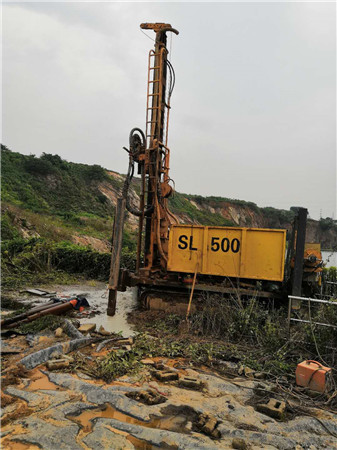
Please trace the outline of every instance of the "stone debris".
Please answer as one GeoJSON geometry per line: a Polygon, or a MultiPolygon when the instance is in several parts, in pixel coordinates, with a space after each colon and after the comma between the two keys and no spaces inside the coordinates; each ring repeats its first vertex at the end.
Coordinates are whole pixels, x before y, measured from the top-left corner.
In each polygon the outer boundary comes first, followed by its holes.
{"type": "Polygon", "coordinates": [[[20,363],[24,365],[26,369],[31,369],[39,365],[47,362],[47,361],[56,357],[73,351],[89,344],[92,342],[92,338],[82,338],[80,339],[76,339],[62,343],[57,344],[47,348],[31,354],[21,359],[20,363]]]}
{"type": "Polygon", "coordinates": [[[68,368],[73,361],[73,358],[66,357],[68,358],[62,358],[58,359],[50,360],[46,363],[47,368],[50,370],[58,370],[66,368],[68,368]]]}
{"type": "Polygon", "coordinates": [[[142,359],[140,362],[145,365],[153,366],[154,368],[155,362],[151,359],[149,359],[145,358],[147,359],[142,359]]]}
{"type": "Polygon", "coordinates": [[[96,324],[94,323],[86,323],[81,325],[78,330],[79,331],[84,334],[87,334],[96,330],[96,324]]]}
{"type": "Polygon", "coordinates": [[[55,337],[58,338],[63,336],[63,329],[60,327],[56,329],[55,332],[55,337]]]}
{"type": "Polygon", "coordinates": [[[76,339],[83,338],[84,336],[74,325],[70,320],[66,319],[65,319],[63,327],[64,332],[70,337],[74,339],[76,339]]]}
{"type": "Polygon", "coordinates": [[[220,439],[221,435],[220,431],[216,428],[218,424],[218,421],[215,416],[212,415],[207,413],[202,413],[204,414],[200,414],[196,423],[196,427],[201,431],[207,435],[215,439],[220,439]]]}
{"type": "Polygon", "coordinates": [[[158,361],[154,364],[154,368],[157,370],[163,370],[168,369],[169,371],[169,367],[165,365],[162,361],[158,361]]]}
{"type": "Polygon", "coordinates": [[[252,369],[250,367],[241,365],[238,370],[238,375],[242,376],[242,375],[248,378],[254,378],[254,373],[256,372],[252,369]]]}
{"type": "Polygon", "coordinates": [[[152,389],[147,389],[149,390],[144,390],[131,392],[126,394],[128,397],[145,404],[148,405],[155,405],[160,404],[166,402],[167,398],[159,393],[152,389]]]}
{"type": "Polygon", "coordinates": [[[123,345],[131,345],[129,346],[133,345],[134,342],[132,337],[128,337],[130,338],[126,338],[120,339],[116,341],[116,345],[122,346],[123,345]]]}
{"type": "Polygon", "coordinates": [[[266,379],[266,374],[263,372],[255,372],[254,374],[254,378],[257,379],[266,379]]]}
{"type": "Polygon", "coordinates": [[[109,336],[112,334],[109,331],[105,330],[105,328],[101,325],[98,330],[98,333],[104,336],[109,336]]]}
{"type": "Polygon", "coordinates": [[[179,386],[187,388],[196,390],[200,390],[204,388],[204,383],[199,379],[187,376],[181,376],[179,379],[178,384],[179,386]]]}
{"type": "Polygon", "coordinates": [[[248,445],[244,439],[238,438],[234,438],[232,441],[232,448],[239,450],[247,450],[249,448],[248,445]]]}
{"type": "Polygon", "coordinates": [[[257,405],[257,409],[258,411],[271,417],[276,419],[281,420],[285,417],[284,416],[286,409],[286,405],[284,401],[276,400],[278,399],[271,398],[267,404],[259,404],[257,405]]]}
{"type": "Polygon", "coordinates": [[[131,351],[132,348],[131,345],[122,345],[122,347],[121,348],[126,351],[131,351]]]}
{"type": "Polygon", "coordinates": [[[167,369],[165,370],[157,370],[153,372],[154,376],[159,380],[163,382],[170,381],[174,381],[179,379],[179,377],[178,373],[167,369]]]}

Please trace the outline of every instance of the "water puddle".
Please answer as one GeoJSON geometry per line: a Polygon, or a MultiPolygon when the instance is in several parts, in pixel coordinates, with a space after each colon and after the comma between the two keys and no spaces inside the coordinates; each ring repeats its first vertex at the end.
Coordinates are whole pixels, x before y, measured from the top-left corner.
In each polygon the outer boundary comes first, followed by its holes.
{"type": "Polygon", "coordinates": [[[30,384],[27,388],[28,391],[47,390],[59,390],[59,387],[50,381],[47,375],[46,375],[39,370],[37,372],[32,375],[30,384]]]}
{"type": "Polygon", "coordinates": [[[115,419],[121,422],[137,425],[148,428],[155,428],[187,434],[189,431],[186,427],[188,420],[186,417],[177,415],[175,416],[169,416],[158,418],[156,417],[147,422],[135,418],[125,414],[115,409],[109,404],[103,410],[97,409],[88,410],[76,416],[68,416],[67,418],[75,422],[81,426],[83,433],[88,433],[92,431],[92,420],[95,418],[104,418],[115,419]]]}
{"type": "Polygon", "coordinates": [[[104,283],[97,283],[96,286],[83,285],[61,286],[56,286],[57,295],[69,296],[76,295],[84,295],[87,299],[90,305],[90,309],[94,309],[98,312],[95,316],[89,317],[83,317],[79,318],[80,324],[91,323],[96,323],[96,329],[98,330],[101,325],[107,331],[116,333],[121,332],[124,337],[133,336],[135,333],[132,326],[127,321],[127,317],[128,313],[135,309],[137,305],[137,300],[133,289],[129,289],[125,292],[118,292],[117,297],[117,304],[116,313],[114,317],[107,316],[108,292],[104,283]]]}

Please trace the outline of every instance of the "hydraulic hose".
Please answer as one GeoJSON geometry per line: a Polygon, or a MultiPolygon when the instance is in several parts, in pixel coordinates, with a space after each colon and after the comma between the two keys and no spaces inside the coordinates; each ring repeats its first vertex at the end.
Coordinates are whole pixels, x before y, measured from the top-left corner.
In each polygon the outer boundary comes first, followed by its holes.
{"type": "MultiPolygon", "coordinates": [[[[146,142],[145,136],[142,130],[138,128],[133,128],[129,135],[129,151],[128,149],[129,157],[129,163],[128,170],[124,184],[123,189],[123,196],[126,200],[126,207],[129,212],[136,216],[142,216],[143,212],[136,208],[132,206],[129,199],[128,192],[134,173],[134,166],[135,160],[139,160],[138,159],[141,148],[145,148],[146,142]]],[[[143,215],[147,215],[153,211],[153,205],[145,209],[143,215]]]]}

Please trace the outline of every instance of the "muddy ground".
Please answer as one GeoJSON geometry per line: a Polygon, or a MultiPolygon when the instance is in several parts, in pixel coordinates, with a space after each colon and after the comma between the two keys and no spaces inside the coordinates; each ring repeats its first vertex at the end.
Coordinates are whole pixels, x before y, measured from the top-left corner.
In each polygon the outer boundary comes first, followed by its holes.
{"type": "MultiPolygon", "coordinates": [[[[129,324],[126,315],[137,307],[132,291],[119,294],[117,314],[112,319],[106,316],[107,293],[102,283],[70,286],[48,286],[48,290],[64,295],[85,294],[91,306],[85,313],[75,315],[80,323],[96,323],[96,330],[102,325],[107,332],[104,337],[92,331],[90,344],[66,354],[74,359],[70,366],[57,370],[47,369],[47,361],[32,368],[21,365],[22,358],[60,343],[65,353],[71,338],[64,333],[59,337],[55,337],[55,332],[47,329],[31,335],[2,331],[2,431],[1,444],[4,449],[130,449],[150,449],[155,448],[178,449],[215,449],[219,448],[264,449],[306,449],[337,448],[337,415],[328,407],[304,407],[300,395],[292,395],[271,379],[258,379],[256,374],[240,369],[235,362],[227,361],[228,375],[184,358],[143,355],[141,361],[137,361],[137,371],[125,369],[130,372],[108,381],[96,377],[93,368],[98,361],[113,352],[123,355],[133,354],[133,340],[123,341],[116,333],[121,332],[125,338],[133,336],[137,339],[136,325],[129,324]],[[277,417],[260,407],[271,400],[285,410],[277,417]]],[[[141,322],[156,321],[154,313],[133,312],[133,322],[137,322],[137,314],[141,322]]],[[[20,293],[23,303],[36,304],[47,302],[44,298],[30,296],[20,293]]],[[[193,338],[187,334],[186,347],[193,338]]],[[[148,335],[146,339],[155,339],[148,335]]]]}

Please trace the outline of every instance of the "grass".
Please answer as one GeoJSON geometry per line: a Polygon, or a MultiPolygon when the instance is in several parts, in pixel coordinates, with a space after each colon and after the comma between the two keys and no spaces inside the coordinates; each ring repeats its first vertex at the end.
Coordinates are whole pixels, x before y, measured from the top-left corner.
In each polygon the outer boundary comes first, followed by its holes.
{"type": "MultiPolygon", "coordinates": [[[[272,378],[283,376],[293,380],[297,364],[307,359],[322,360],[332,367],[337,368],[337,362],[331,349],[337,341],[337,333],[334,329],[323,327],[312,327],[308,325],[297,325],[292,328],[291,340],[288,335],[286,308],[279,307],[275,309],[253,299],[243,302],[233,298],[224,299],[214,295],[203,299],[203,307],[190,316],[190,323],[188,335],[181,335],[179,324],[183,318],[176,315],[158,312],[139,312],[134,314],[132,319],[141,335],[136,346],[149,356],[178,357],[186,358],[196,366],[204,365],[222,370],[221,361],[234,361],[258,371],[262,371],[272,378]]],[[[337,310],[322,304],[312,315],[312,320],[334,324],[337,320],[337,310]]]]}
{"type": "Polygon", "coordinates": [[[46,315],[34,320],[34,321],[26,323],[21,325],[16,328],[20,333],[27,334],[36,334],[44,330],[53,331],[65,324],[64,323],[64,318],[53,315],[46,315]]]}

